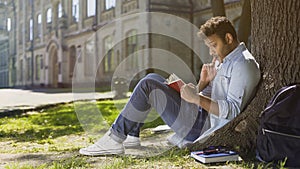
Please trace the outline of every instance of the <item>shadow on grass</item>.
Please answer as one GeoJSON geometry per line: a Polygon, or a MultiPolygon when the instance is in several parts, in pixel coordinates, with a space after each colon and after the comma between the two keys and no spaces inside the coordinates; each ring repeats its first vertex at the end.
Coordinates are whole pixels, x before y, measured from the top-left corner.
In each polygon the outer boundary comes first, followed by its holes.
{"type": "Polygon", "coordinates": [[[77,134],[83,131],[78,121],[75,113],[73,109],[70,104],[65,105],[61,105],[57,107],[46,110],[42,110],[41,112],[29,112],[23,115],[14,117],[9,117],[0,119],[0,123],[2,127],[0,131],[0,136],[3,138],[8,138],[20,142],[35,141],[39,141],[44,139],[60,137],[61,136],[73,134],[77,134]]]}
{"type": "MultiPolygon", "coordinates": [[[[36,111],[31,111],[19,116],[1,118],[0,121],[1,128],[0,133],[1,138],[4,138],[20,142],[27,142],[32,141],[39,142],[45,139],[54,139],[58,137],[63,136],[74,134],[80,134],[84,131],[81,124],[78,120],[77,115],[74,109],[74,104],[63,104],[58,106],[47,109],[36,111]]],[[[87,102],[85,107],[84,105],[84,110],[88,114],[95,119],[96,116],[91,109],[95,108],[90,106],[87,102]]],[[[119,113],[114,110],[113,113],[103,113],[105,117],[115,116],[119,113]]],[[[101,130],[101,125],[97,126],[93,126],[95,131],[101,130]]],[[[99,105],[102,106],[100,101],[99,105]]]]}
{"type": "Polygon", "coordinates": [[[47,168],[51,169],[56,168],[90,168],[91,166],[86,158],[78,156],[74,156],[74,154],[73,153],[61,154],[57,153],[57,154],[34,153],[33,153],[31,154],[24,154],[14,155],[11,157],[2,162],[8,163],[8,164],[4,167],[8,169],[25,168],[45,169],[47,168]]]}
{"type": "MultiPolygon", "coordinates": [[[[97,133],[107,130],[107,126],[111,125],[119,114],[120,110],[126,103],[129,99],[125,99],[121,100],[109,100],[97,102],[96,106],[95,108],[95,103],[84,102],[67,104],[61,104],[50,108],[27,112],[22,115],[0,118],[0,123],[1,127],[0,132],[0,137],[3,139],[7,139],[19,142],[43,142],[43,140],[52,139],[63,136],[74,134],[81,134],[84,132],[83,125],[85,125],[94,132],[97,133]],[[78,119],[78,113],[75,112],[75,108],[78,103],[81,110],[85,114],[80,117],[80,122],[78,119]]],[[[159,117],[156,112],[151,112],[149,115],[148,120],[145,124],[142,129],[153,127],[164,123],[159,117]]]]}

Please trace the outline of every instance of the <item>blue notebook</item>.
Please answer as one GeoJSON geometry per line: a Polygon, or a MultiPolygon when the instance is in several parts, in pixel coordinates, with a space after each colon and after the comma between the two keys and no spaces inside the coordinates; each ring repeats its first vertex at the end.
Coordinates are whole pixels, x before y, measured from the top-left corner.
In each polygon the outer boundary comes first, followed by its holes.
{"type": "Polygon", "coordinates": [[[203,151],[194,151],[196,152],[191,152],[191,157],[195,158],[198,161],[204,163],[213,163],[220,162],[233,161],[237,161],[239,160],[239,156],[236,152],[232,151],[229,151],[225,153],[221,153],[207,154],[209,155],[203,154],[203,151]]]}

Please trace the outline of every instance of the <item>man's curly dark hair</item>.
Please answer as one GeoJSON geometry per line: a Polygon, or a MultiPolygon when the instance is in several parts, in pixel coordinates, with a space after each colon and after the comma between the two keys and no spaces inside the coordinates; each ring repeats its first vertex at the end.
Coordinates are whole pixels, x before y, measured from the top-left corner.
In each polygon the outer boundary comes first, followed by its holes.
{"type": "Polygon", "coordinates": [[[235,41],[237,38],[237,34],[232,23],[225,17],[223,16],[218,16],[210,19],[204,24],[200,27],[200,30],[198,34],[201,38],[204,34],[207,37],[212,35],[215,34],[218,36],[225,42],[225,37],[226,33],[230,33],[235,41]]]}

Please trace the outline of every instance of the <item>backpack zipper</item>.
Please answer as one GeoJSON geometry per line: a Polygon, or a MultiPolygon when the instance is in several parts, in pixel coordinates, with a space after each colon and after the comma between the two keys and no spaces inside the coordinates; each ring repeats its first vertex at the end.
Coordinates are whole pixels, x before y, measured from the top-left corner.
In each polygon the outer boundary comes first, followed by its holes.
{"type": "Polygon", "coordinates": [[[295,85],[291,86],[290,86],[283,90],[275,96],[275,97],[270,105],[261,112],[260,116],[262,116],[262,114],[272,107],[273,107],[273,106],[276,102],[278,97],[285,92],[291,89],[291,88],[295,88],[297,86],[295,85]]]}
{"type": "Polygon", "coordinates": [[[295,138],[300,139],[300,136],[288,134],[279,132],[266,129],[262,128],[262,132],[264,136],[266,133],[270,133],[279,135],[284,136],[291,137],[295,138]]]}

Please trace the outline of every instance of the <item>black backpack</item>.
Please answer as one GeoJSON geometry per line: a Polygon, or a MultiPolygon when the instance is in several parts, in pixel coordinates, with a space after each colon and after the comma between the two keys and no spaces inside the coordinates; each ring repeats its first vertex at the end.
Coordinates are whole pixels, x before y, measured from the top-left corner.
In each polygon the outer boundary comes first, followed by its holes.
{"type": "Polygon", "coordinates": [[[257,139],[257,158],[265,162],[273,162],[277,163],[286,159],[285,167],[300,167],[300,85],[298,84],[281,88],[273,97],[270,102],[262,113],[260,117],[260,124],[257,139]]]}

